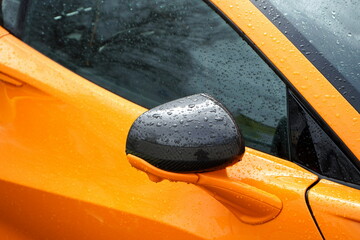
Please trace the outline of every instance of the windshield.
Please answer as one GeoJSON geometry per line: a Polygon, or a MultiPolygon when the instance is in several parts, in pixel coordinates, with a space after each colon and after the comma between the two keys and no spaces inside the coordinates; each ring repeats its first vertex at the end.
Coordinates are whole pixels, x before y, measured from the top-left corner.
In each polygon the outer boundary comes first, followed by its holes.
{"type": "Polygon", "coordinates": [[[353,106],[359,111],[360,109],[360,98],[359,94],[360,90],[360,5],[358,1],[351,0],[331,1],[320,0],[316,1],[301,0],[293,1],[269,0],[274,7],[279,11],[279,15],[269,12],[274,10],[271,5],[265,2],[256,1],[254,2],[287,36],[324,75],[353,106]],[[291,28],[295,28],[298,34],[291,34],[291,28]],[[285,23],[290,22],[291,27],[285,23]]]}

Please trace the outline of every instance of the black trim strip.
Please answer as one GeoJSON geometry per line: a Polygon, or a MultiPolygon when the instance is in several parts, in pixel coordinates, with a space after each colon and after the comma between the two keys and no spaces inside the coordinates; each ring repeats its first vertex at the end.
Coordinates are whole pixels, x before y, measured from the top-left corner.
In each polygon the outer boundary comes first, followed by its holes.
{"type": "Polygon", "coordinates": [[[320,178],[319,178],[307,188],[305,194],[305,200],[308,207],[309,211],[316,226],[323,240],[325,240],[325,238],[317,222],[311,207],[308,196],[309,192],[311,189],[312,188],[322,179],[320,178]]]}
{"type": "Polygon", "coordinates": [[[338,71],[336,67],[332,64],[300,33],[286,18],[283,14],[272,5],[269,1],[265,0],[260,1],[258,0],[250,0],[280,31],[284,34],[323,75],[352,106],[360,113],[360,94],[358,90],[338,71]]]}

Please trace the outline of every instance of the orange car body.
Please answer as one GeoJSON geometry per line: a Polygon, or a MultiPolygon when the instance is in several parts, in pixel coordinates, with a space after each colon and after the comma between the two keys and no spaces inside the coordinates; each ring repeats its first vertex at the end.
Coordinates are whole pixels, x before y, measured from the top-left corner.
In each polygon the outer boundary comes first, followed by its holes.
{"type": "MultiPolygon", "coordinates": [[[[0,239],[205,239],[323,239],[357,239],[360,235],[360,190],[324,179],[319,180],[318,176],[291,162],[248,148],[242,160],[225,171],[229,179],[249,185],[277,196],[282,202],[281,212],[271,221],[261,224],[251,224],[242,222],[230,211],[206,192],[191,184],[169,182],[153,183],[142,173],[131,167],[125,155],[126,138],[132,123],[145,109],[92,83],[49,59],[9,33],[4,28],[0,28],[0,225],[0,239]]],[[[214,4],[257,46],[341,139],[356,157],[360,159],[360,123],[359,114],[349,103],[287,38],[284,34],[248,0],[213,0],[214,4]]]]}

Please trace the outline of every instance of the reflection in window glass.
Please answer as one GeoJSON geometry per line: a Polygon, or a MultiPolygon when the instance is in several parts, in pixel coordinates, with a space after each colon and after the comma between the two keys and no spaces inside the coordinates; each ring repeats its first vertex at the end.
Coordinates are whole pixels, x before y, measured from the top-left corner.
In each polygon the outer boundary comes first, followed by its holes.
{"type": "Polygon", "coordinates": [[[322,66],[319,70],[323,72],[328,68],[327,72],[334,67],[342,74],[338,76],[331,72],[327,77],[334,82],[338,82],[336,85],[338,89],[350,102],[359,97],[360,87],[360,8],[359,1],[347,0],[348,1],[338,0],[331,1],[323,0],[312,1],[304,0],[291,1],[269,0],[297,30],[305,37],[307,41],[300,43],[298,39],[294,39],[300,50],[307,49],[309,44],[314,46],[318,52],[304,51],[304,54],[316,65],[320,63],[314,62],[318,54],[325,57],[333,66],[326,65],[322,66]],[[356,89],[356,92],[352,92],[343,85],[346,80],[356,89]]]}
{"type": "Polygon", "coordinates": [[[291,160],[304,166],[322,175],[351,183],[360,184],[360,172],[332,140],[322,129],[299,103],[291,92],[290,92],[288,100],[289,108],[289,120],[290,126],[289,130],[290,134],[291,154],[291,160]]]}
{"type": "Polygon", "coordinates": [[[279,125],[286,125],[285,86],[277,76],[232,28],[203,1],[186,0],[158,1],[137,0],[127,1],[63,1],[59,0],[43,1],[32,1],[26,15],[25,30],[22,36],[23,40],[40,51],[79,74],[119,95],[143,106],[150,108],[171,100],[197,93],[203,92],[211,94],[227,106],[234,115],[244,135],[248,146],[283,157],[287,155],[278,153],[279,145],[284,144],[284,139],[274,139],[275,133],[287,131],[279,125]]]}

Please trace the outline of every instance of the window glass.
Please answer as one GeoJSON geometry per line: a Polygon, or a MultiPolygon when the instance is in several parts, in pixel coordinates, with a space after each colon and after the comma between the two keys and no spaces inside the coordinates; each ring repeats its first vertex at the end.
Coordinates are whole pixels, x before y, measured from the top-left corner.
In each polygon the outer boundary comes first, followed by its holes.
{"type": "MultiPolygon", "coordinates": [[[[279,156],[279,149],[287,149],[278,145],[287,142],[274,139],[275,134],[287,132],[282,126],[286,117],[286,92],[285,85],[269,67],[239,35],[211,8],[204,1],[184,0],[160,0],[156,1],[140,0],[103,1],[97,0],[68,1],[54,0],[44,1],[34,0],[28,7],[25,20],[24,32],[19,36],[27,43],[73,71],[123,97],[148,108],[185,96],[202,92],[209,93],[226,105],[234,115],[244,135],[248,146],[279,156]]],[[[285,150],[281,150],[281,157],[286,158],[285,150]]]]}
{"type": "Polygon", "coordinates": [[[323,53],[338,69],[341,72],[352,82],[358,91],[360,91],[360,84],[358,80],[360,76],[360,29],[359,25],[360,19],[360,5],[358,1],[348,0],[344,1],[342,0],[328,1],[324,0],[312,1],[304,0],[290,1],[270,0],[286,17],[309,41],[313,45],[323,53]]]}
{"type": "Polygon", "coordinates": [[[360,6],[359,1],[353,0],[335,0],[331,1],[325,0],[310,1],[306,0],[288,1],[277,0],[263,1],[253,0],[257,5],[273,22],[299,49],[356,109],[360,112],[360,15],[360,6]],[[279,13],[274,12],[279,11],[279,13]]]}
{"type": "Polygon", "coordinates": [[[300,164],[322,175],[332,178],[356,184],[360,184],[360,172],[339,148],[306,111],[298,102],[292,93],[290,91],[288,100],[289,108],[289,118],[290,126],[289,130],[290,134],[291,150],[291,160],[300,164]]]}

